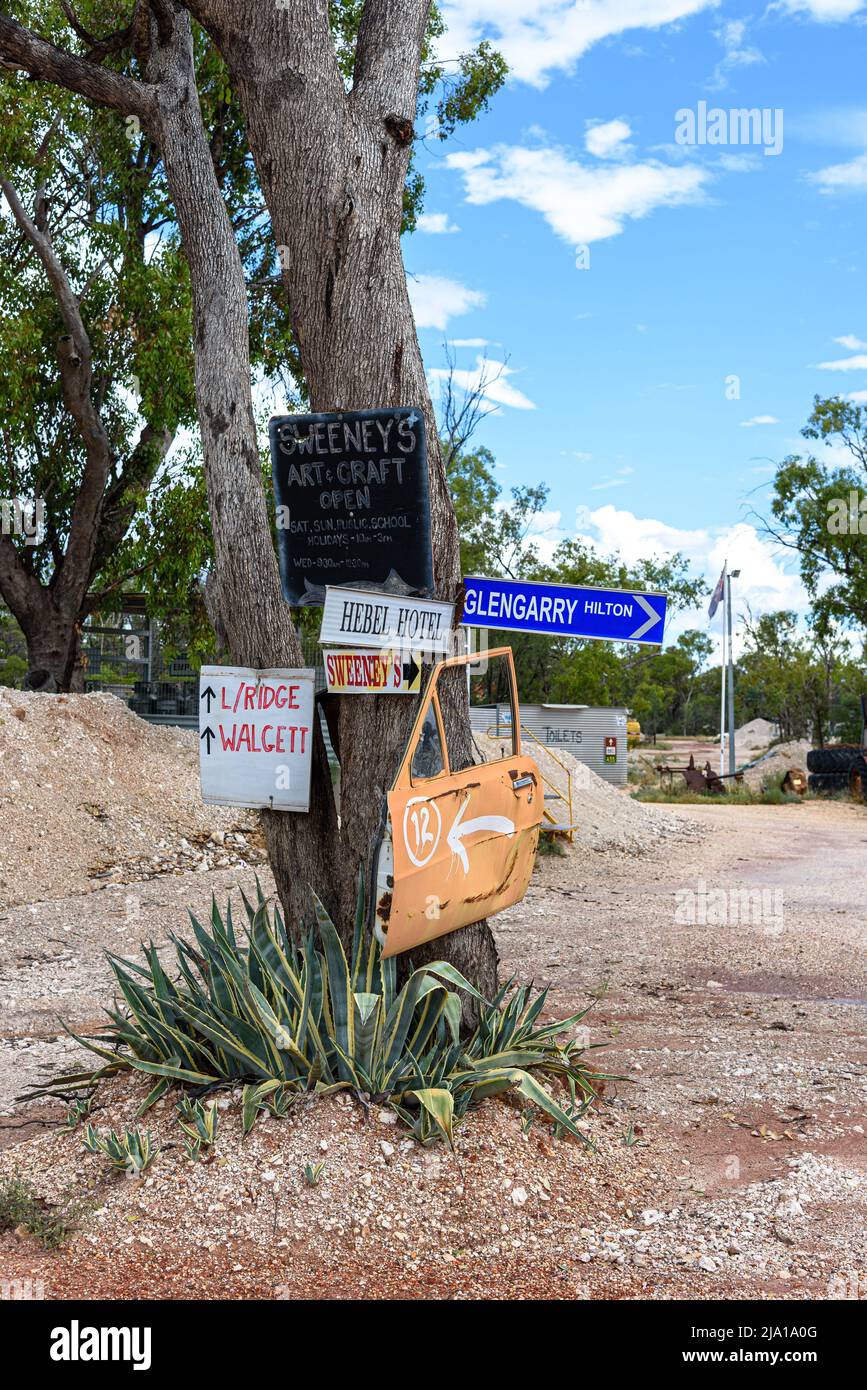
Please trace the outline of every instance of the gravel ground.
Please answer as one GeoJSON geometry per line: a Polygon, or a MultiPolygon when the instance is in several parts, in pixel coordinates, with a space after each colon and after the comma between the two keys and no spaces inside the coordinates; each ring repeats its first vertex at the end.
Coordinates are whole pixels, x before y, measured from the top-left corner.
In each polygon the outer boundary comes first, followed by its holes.
{"type": "MultiPolygon", "coordinates": [[[[525,901],[494,920],[505,971],[551,985],[550,1014],[565,1014],[593,999],[589,1040],[607,1043],[604,1066],[631,1079],[608,1084],[603,1103],[585,1124],[597,1147],[593,1153],[537,1124],[525,1136],[514,1104],[489,1101],[461,1127],[454,1158],[437,1146],[422,1151],[375,1110],[367,1122],[355,1104],[334,1097],[260,1127],[242,1144],[237,1099],[226,1096],[215,1163],[192,1166],[179,1148],[165,1149],[141,1184],[111,1177],[80,1145],[80,1132],[35,1132],[57,1112],[16,1106],[13,1095],[72,1061],[74,1046],[56,1035],[58,1009],[79,1027],[92,1022],[105,998],[104,945],[133,954],[137,940],[179,928],[186,903],[204,908],[212,886],[221,898],[233,882],[253,883],[248,866],[159,878],[5,912],[2,1032],[7,1050],[2,1102],[3,1170],[28,1173],[48,1200],[86,1192],[92,1211],[69,1246],[48,1255],[27,1236],[0,1236],[2,1276],[41,1280],[47,1296],[207,1297],[664,1298],[821,1298],[864,1295],[867,1284],[863,1237],[867,1192],[864,916],[866,811],[852,804],[820,802],[778,807],[690,806],[687,820],[708,832],[659,838],[641,854],[580,843],[566,856],[541,859],[525,901]],[[322,1181],[312,1188],[302,1175],[307,1161],[325,1162],[322,1181]]],[[[145,1088],[120,1079],[101,1097],[98,1125],[128,1121],[145,1088]]],[[[177,1143],[170,1105],[149,1121],[156,1137],[177,1143]]]]}

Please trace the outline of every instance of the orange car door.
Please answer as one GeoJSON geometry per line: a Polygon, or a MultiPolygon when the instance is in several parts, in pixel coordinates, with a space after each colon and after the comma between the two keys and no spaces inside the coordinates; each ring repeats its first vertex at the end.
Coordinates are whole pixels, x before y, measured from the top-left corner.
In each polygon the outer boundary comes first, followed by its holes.
{"type": "Polygon", "coordinates": [[[388,856],[391,882],[376,907],[385,956],[393,955],[488,916],[520,900],[525,893],[534,861],[543,807],[542,785],[536,763],[520,749],[520,729],[510,648],[489,653],[489,659],[504,658],[514,717],[507,736],[512,748],[503,758],[453,772],[450,765],[437,693],[441,671],[472,659],[465,657],[439,663],[432,675],[395,782],[387,797],[389,846],[382,845],[378,875],[382,884],[383,851],[388,856]]]}

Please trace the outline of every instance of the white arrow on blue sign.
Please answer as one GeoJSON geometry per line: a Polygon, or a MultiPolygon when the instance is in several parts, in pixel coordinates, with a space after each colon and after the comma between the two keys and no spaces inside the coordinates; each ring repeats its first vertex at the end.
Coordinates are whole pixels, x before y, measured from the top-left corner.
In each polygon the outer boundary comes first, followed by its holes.
{"type": "Polygon", "coordinates": [[[570,637],[632,642],[656,645],[662,643],[666,612],[667,596],[660,593],[559,585],[518,580],[471,577],[464,580],[466,595],[462,619],[463,626],[570,637]]]}

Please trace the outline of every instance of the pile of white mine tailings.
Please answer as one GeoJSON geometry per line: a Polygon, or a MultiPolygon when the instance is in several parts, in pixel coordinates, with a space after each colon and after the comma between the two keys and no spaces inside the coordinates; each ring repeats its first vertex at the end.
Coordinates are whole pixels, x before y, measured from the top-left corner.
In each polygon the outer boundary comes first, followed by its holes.
{"type": "Polygon", "coordinates": [[[205,805],[200,798],[198,732],[148,724],[114,696],[103,693],[64,695],[33,693],[0,687],[0,904],[6,906],[87,892],[104,883],[150,878],[162,873],[223,866],[262,859],[257,819],[251,812],[205,805]]]}
{"type": "Polygon", "coordinates": [[[757,789],[764,783],[773,786],[779,786],[789,768],[797,768],[805,772],[807,767],[806,758],[813,745],[809,740],[801,739],[777,745],[770,751],[769,755],[745,771],[745,780],[750,787],[757,789]]]}

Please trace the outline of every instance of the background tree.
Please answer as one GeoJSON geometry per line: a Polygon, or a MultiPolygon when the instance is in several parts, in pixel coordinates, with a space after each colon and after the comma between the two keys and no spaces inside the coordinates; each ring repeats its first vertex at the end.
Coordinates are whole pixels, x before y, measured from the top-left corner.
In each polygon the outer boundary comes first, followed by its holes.
{"type": "MultiPolygon", "coordinates": [[[[204,497],[193,449],[164,467],[177,432],[195,423],[189,275],[173,216],[159,148],[138,119],[87,104],[79,96],[1,75],[0,89],[9,118],[0,136],[0,183],[7,201],[0,232],[0,350],[10,365],[0,384],[3,425],[0,456],[0,496],[44,499],[46,525],[38,546],[11,535],[0,538],[0,593],[25,633],[30,667],[47,673],[49,688],[82,687],[84,672],[79,653],[81,626],[90,612],[110,609],[122,589],[133,585],[147,594],[155,617],[168,613],[197,649],[204,645],[208,625],[198,581],[207,550],[207,515],[193,513],[204,497]]],[[[263,204],[223,63],[211,42],[200,33],[195,56],[201,102],[211,128],[210,148],[215,174],[226,199],[247,272],[258,285],[252,300],[253,362],[266,372],[278,356],[283,368],[296,362],[283,296],[258,278],[276,259],[262,216],[263,204]]],[[[52,3],[22,7],[50,33],[71,23],[94,60],[105,62],[132,40],[130,25],[98,41],[107,6],[85,3],[76,11],[52,3]]]]}
{"type": "Polygon", "coordinates": [[[849,644],[839,632],[820,623],[806,640],[796,613],[787,609],[753,618],[748,614],[745,623],[745,650],[737,667],[736,686],[743,702],[778,722],[781,739],[810,738],[821,746],[829,737],[860,741],[860,721],[857,698],[862,678],[858,662],[853,660],[849,644]]]}
{"type": "Polygon", "coordinates": [[[834,397],[824,399],[817,396],[807,424],[801,432],[805,439],[836,446],[836,457],[848,455],[848,462],[832,462],[813,454],[788,456],[778,468],[774,479],[770,518],[763,523],[768,534],[798,555],[802,579],[812,602],[816,621],[829,620],[867,633],[867,413],[862,406],[834,397]]]}

